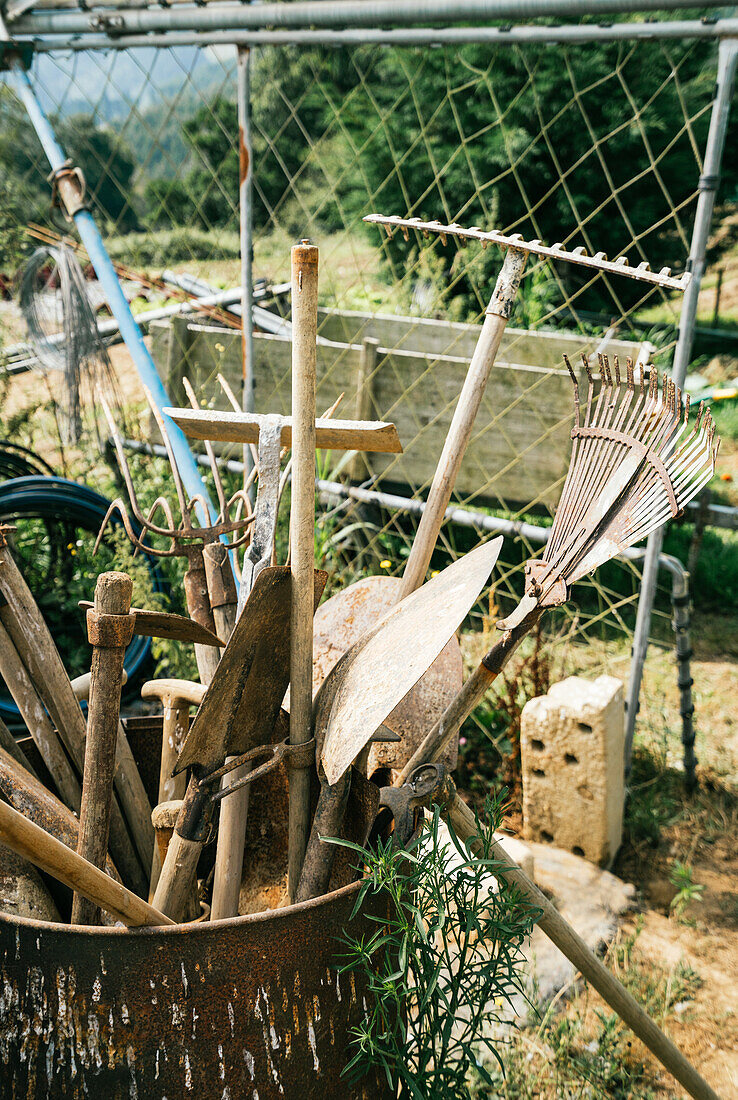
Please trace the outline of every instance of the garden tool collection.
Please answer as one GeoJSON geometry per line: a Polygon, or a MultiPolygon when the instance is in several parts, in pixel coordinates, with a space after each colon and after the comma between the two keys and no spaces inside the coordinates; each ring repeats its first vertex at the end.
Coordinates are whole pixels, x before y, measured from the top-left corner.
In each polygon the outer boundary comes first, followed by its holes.
{"type": "MultiPolygon", "coordinates": [[[[252,539],[243,567],[240,605],[248,602],[250,579],[271,562],[279,494],[279,467],[280,445],[292,446],[293,456],[290,530],[292,587],[291,592],[291,624],[290,743],[297,748],[312,741],[312,622],[315,606],[310,599],[313,570],[315,448],[401,453],[401,447],[394,425],[386,423],[356,422],[315,417],[315,351],[317,340],[317,284],[318,250],[305,241],[292,249],[293,365],[293,408],[292,417],[264,416],[213,411],[170,409],[166,412],[186,434],[207,441],[258,443],[259,486],[252,539]]],[[[309,828],[310,758],[306,751],[293,753],[290,760],[290,826],[289,893],[295,897],[309,828]]],[[[235,914],[242,867],[238,859],[241,846],[229,860],[227,884],[212,909],[215,917],[235,914]]],[[[230,817],[235,821],[227,844],[242,843],[245,796],[240,796],[230,817]]],[[[230,784],[233,798],[239,778],[230,784]]],[[[155,895],[165,909],[163,895],[155,895]]]]}
{"type": "MultiPolygon", "coordinates": [[[[585,362],[588,385],[584,416],[580,405],[578,380],[572,370],[576,413],[570,469],[542,560],[527,563],[525,593],[514,613],[497,623],[502,635],[407,763],[395,785],[410,784],[411,792],[424,775],[422,769],[439,761],[452,738],[483,697],[516,648],[548,609],[565,603],[572,583],[632,545],[669,517],[678,514],[713,475],[718,446],[710,413],[701,405],[692,429],[688,431],[689,401],[682,414],[682,392],[664,375],[660,394],[658,374],[651,365],[637,384],[630,361],[623,379],[616,360],[612,371],[606,357],[602,357],[600,377],[595,379],[585,362]]],[[[492,850],[498,872],[541,911],[538,925],[693,1097],[716,1097],[698,1073],[511,858],[495,843],[492,850]]],[[[474,815],[461,800],[450,782],[440,801],[443,812],[462,839],[473,842],[479,828],[474,815]]]]}
{"type": "MultiPolygon", "coordinates": [[[[213,518],[204,497],[187,499],[162,416],[152,403],[171,466],[181,518],[178,524],[167,498],[159,497],[145,516],[139,507],[120,436],[103,401],[134,515],[144,533],[137,537],[122,499],[112,502],[133,542],[142,552],[188,558],[185,591],[191,619],[131,608],[132,584],[126,573],[101,574],[92,606],[84,604],[93,656],[90,678],[87,728],[55,646],[7,550],[7,528],[0,532],[0,671],[17,677],[13,691],[66,807],[10,752],[0,749],[0,843],[74,891],[72,922],[120,921],[129,925],[169,925],[198,911],[196,871],[203,844],[214,834],[216,809],[220,807],[219,849],[214,870],[213,919],[236,913],[242,871],[246,797],[250,784],[283,761],[289,773],[288,899],[306,902],[330,889],[343,854],[325,840],[340,837],[362,846],[391,814],[396,845],[407,846],[419,827],[423,810],[436,802],[462,838],[474,845],[479,825],[458,796],[441,761],[460,728],[518,645],[547,609],[565,603],[572,584],[680,512],[713,475],[717,446],[711,415],[701,408],[691,431],[679,388],[650,367],[635,371],[601,356],[598,378],[585,358],[586,398],[580,402],[579,379],[566,359],[574,385],[575,419],[570,469],[543,558],[527,564],[524,593],[516,609],[498,624],[500,637],[462,687],[456,632],[478,599],[498,559],[501,537],[479,546],[422,584],[529,253],[681,290],[686,279],[606,257],[453,225],[372,215],[365,220],[388,227],[499,244],[506,255],[402,580],[371,578],[387,591],[366,598],[378,606],[349,626],[329,656],[317,653],[322,682],[313,701],[313,620],[328,577],[314,565],[315,448],[401,452],[393,424],[315,418],[318,250],[304,241],[292,252],[292,416],[200,410],[190,385],[184,386],[193,408],[164,410],[186,434],[206,441],[220,512],[213,518]],[[124,649],[135,632],[195,642],[202,684],[173,680],[146,684],[145,697],[160,699],[165,710],[156,818],[166,853],[159,872],[150,817],[132,846],[121,809],[133,806],[131,781],[119,783],[116,774],[136,766],[120,748],[119,716],[124,649]],[[211,441],[258,445],[258,491],[253,512],[245,487],[226,500],[211,441]],[[404,705],[410,739],[396,783],[381,790],[366,778],[369,746],[395,737],[404,705]],[[280,450],[293,447],[289,566],[271,565],[280,492],[280,450]],[[432,706],[409,695],[441,658],[432,706]],[[229,552],[247,543],[238,601],[229,552]],[[151,869],[152,903],[140,865],[151,869]],[[321,785],[311,823],[310,814],[316,779],[321,785]],[[82,789],[65,753],[83,774],[82,789]],[[281,708],[290,685],[289,715],[281,708]],[[190,727],[189,706],[199,707],[190,727]],[[206,525],[192,524],[198,510],[206,525]]],[[[702,1079],[518,867],[495,845],[498,871],[541,911],[540,926],[694,1097],[713,1095],[702,1079]]],[[[326,604],[325,623],[352,607],[357,594],[343,592],[326,604]]]]}
{"type": "MultiPolygon", "coordinates": [[[[321,607],[315,617],[316,643],[316,688],[341,654],[339,640],[347,650],[368,626],[373,625],[367,611],[374,606],[378,619],[387,606],[414,591],[425,579],[494,362],[518,292],[528,255],[532,254],[682,291],[691,276],[673,277],[668,268],[653,273],[646,262],[632,268],[623,256],[609,262],[603,252],[590,257],[581,247],[569,251],[559,244],[549,248],[538,241],[527,241],[519,234],[509,235],[412,218],[371,214],[363,219],[367,223],[385,226],[389,237],[399,228],[407,241],[411,229],[426,236],[438,235],[445,246],[448,237],[481,242],[483,248],[492,242],[504,248],[504,260],[454,413],[421,518],[400,583],[394,578],[364,578],[335,595],[321,607]]],[[[393,761],[400,767],[412,753],[431,721],[439,717],[444,705],[461,688],[461,660],[456,641],[452,641],[435,668],[428,672],[429,683],[421,681],[396,713],[387,717],[388,728],[402,733],[402,742],[393,761]]]]}

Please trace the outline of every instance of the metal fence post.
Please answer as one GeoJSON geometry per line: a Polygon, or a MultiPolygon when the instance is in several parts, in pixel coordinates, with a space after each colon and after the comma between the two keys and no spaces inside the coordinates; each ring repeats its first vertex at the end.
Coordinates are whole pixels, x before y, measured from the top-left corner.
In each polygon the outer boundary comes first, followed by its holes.
{"type": "MultiPolygon", "coordinates": [[[[253,153],[251,131],[250,88],[250,49],[243,47],[237,47],[237,100],[239,135],[239,204],[240,260],[242,295],[242,375],[243,379],[242,406],[245,413],[254,410],[254,369],[252,256],[253,242],[253,153]]],[[[244,477],[248,478],[253,466],[253,460],[249,447],[244,445],[244,477]]]]}
{"type": "MultiPolygon", "coordinates": [[[[706,250],[713,212],[728,124],[738,55],[738,39],[727,38],[720,41],[716,89],[705,153],[690,249],[688,268],[692,273],[692,279],[684,295],[673,365],[672,376],[678,387],[683,385],[691,352],[696,318],[698,296],[705,267],[706,250]]],[[[644,664],[647,652],[651,618],[665,528],[661,527],[648,538],[635,628],[627,700],[625,760],[626,778],[630,773],[633,741],[644,664]]]]}

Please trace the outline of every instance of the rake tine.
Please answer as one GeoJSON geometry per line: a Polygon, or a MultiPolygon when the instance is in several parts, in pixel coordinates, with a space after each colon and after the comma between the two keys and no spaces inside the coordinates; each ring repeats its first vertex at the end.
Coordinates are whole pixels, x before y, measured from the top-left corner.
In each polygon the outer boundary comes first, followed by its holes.
{"type": "Polygon", "coordinates": [[[159,495],[152,504],[145,518],[145,527],[153,533],[174,540],[177,530],[177,526],[167,498],[159,495]],[[160,508],[163,513],[169,527],[165,528],[160,527],[153,522],[153,517],[160,508]]]}
{"type": "Polygon", "coordinates": [[[187,507],[187,499],[179,470],[162,414],[155,404],[152,396],[148,389],[144,387],[145,393],[151,410],[161,434],[168,457],[182,516],[183,528],[187,530],[191,529],[191,522],[187,507]]]}
{"type": "MultiPolygon", "coordinates": [[[[222,520],[226,521],[226,505],[225,494],[213,446],[211,441],[205,441],[205,446],[215,487],[222,520]]],[[[188,378],[183,377],[182,381],[184,390],[192,408],[198,410],[200,406],[193,388],[188,378]]]]}
{"type": "Polygon", "coordinates": [[[614,358],[615,384],[618,389],[620,388],[621,384],[621,377],[620,372],[619,357],[616,355],[614,358]]]}

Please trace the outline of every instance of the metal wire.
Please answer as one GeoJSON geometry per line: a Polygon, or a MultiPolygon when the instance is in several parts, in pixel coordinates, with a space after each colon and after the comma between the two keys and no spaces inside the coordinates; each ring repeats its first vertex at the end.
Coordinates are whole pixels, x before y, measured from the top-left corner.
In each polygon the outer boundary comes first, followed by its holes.
{"type": "Polygon", "coordinates": [[[108,391],[116,392],[115,378],[106,348],[99,333],[88,295],[85,278],[73,249],[63,242],[57,247],[41,247],[35,250],[21,270],[18,285],[18,301],[28,332],[28,338],[36,357],[30,364],[37,370],[60,372],[63,376],[65,442],[77,442],[81,432],[81,381],[84,373],[92,384],[104,382],[108,391]]]}

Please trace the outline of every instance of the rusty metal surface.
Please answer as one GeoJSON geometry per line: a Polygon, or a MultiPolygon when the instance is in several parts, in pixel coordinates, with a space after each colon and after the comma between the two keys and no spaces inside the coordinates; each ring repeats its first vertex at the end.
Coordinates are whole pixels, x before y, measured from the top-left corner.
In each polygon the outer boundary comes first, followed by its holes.
{"type": "MultiPolygon", "coordinates": [[[[453,636],[427,671],[388,716],[384,724],[402,739],[399,743],[378,743],[371,746],[368,763],[368,774],[372,775],[378,768],[400,768],[412,754],[424,735],[435,723],[461,687],[463,679],[463,661],[458,639],[453,636]]],[[[401,583],[400,577],[372,576],[356,582],[317,607],[314,624],[313,693],[317,690],[338,659],[363,635],[373,628],[381,617],[394,606],[401,583]]],[[[448,748],[444,761],[452,769],[456,766],[458,751],[458,738],[448,748]]]]}
{"type": "MultiPolygon", "coordinates": [[[[209,688],[194,720],[178,760],[175,773],[195,764],[206,770],[221,766],[227,755],[236,755],[271,741],[274,728],[289,679],[290,609],[290,571],[288,567],[267,567],[259,574],[209,688]]],[[[315,570],[315,603],[319,602],[327,577],[325,572],[315,570]]]]}
{"type": "Polygon", "coordinates": [[[126,623],[127,631],[122,624],[112,623],[108,625],[92,610],[93,606],[90,601],[78,601],[78,606],[86,611],[89,640],[91,645],[127,645],[130,640],[127,633],[150,637],[164,638],[221,647],[225,644],[214,632],[206,628],[192,618],[169,612],[162,612],[132,607],[129,614],[133,624],[126,623]],[[105,630],[111,630],[111,641],[102,641],[105,630]],[[94,623],[94,637],[90,625],[94,623]],[[113,633],[115,629],[119,630],[119,635],[113,633]],[[120,640],[114,640],[118,635],[120,640]]]}
{"type": "MultiPolygon", "coordinates": [[[[359,886],[355,883],[316,901],[267,913],[168,929],[146,930],[97,929],[93,931],[0,916],[0,1095],[8,1099],[102,1098],[106,1100],[179,1100],[185,1096],[314,1100],[383,1100],[391,1095],[379,1079],[353,1091],[339,1074],[349,1059],[350,1030],[364,1019],[364,990],[348,976],[339,976],[331,964],[341,948],[336,939],[347,926],[359,886]]],[[[373,927],[361,914],[350,928],[356,933],[373,927]]]]}
{"type": "Polygon", "coordinates": [[[336,782],[368,742],[374,732],[434,661],[458,628],[478,597],[496,562],[502,543],[501,537],[476,548],[392,608],[337,664],[324,682],[316,699],[315,735],[319,742],[324,735],[320,751],[322,765],[329,783],[336,782]]]}

